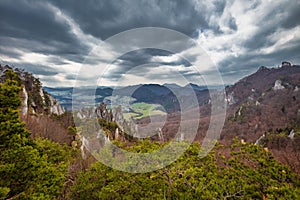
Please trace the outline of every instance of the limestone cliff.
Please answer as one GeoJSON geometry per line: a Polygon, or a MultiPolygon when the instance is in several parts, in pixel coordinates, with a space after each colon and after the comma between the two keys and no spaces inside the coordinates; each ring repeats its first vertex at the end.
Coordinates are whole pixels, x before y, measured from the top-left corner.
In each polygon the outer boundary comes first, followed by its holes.
{"type": "Polygon", "coordinates": [[[22,103],[21,114],[24,115],[30,114],[31,115],[42,115],[46,114],[47,115],[52,114],[61,115],[65,113],[65,109],[49,94],[42,88],[42,85],[38,78],[35,78],[32,74],[18,68],[14,69],[7,65],[3,66],[0,65],[0,72],[1,82],[4,82],[5,80],[4,72],[9,69],[11,69],[15,71],[19,77],[22,85],[22,94],[21,92],[22,103]]]}

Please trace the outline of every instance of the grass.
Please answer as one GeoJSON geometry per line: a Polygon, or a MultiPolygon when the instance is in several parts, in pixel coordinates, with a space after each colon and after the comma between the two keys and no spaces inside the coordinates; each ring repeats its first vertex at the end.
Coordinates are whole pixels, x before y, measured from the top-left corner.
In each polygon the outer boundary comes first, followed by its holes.
{"type": "Polygon", "coordinates": [[[124,117],[127,121],[130,117],[133,117],[135,119],[139,119],[153,115],[163,115],[167,114],[163,111],[162,110],[162,106],[157,104],[149,104],[141,102],[142,103],[135,103],[131,105],[131,111],[127,113],[124,113],[124,117]]]}

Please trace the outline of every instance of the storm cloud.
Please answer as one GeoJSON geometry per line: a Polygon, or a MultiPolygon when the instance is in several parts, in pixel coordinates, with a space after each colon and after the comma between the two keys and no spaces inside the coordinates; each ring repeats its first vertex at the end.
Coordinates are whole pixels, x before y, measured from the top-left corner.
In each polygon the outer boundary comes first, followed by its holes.
{"type": "MultiPolygon", "coordinates": [[[[0,1],[0,61],[2,65],[9,64],[30,71],[40,78],[44,85],[51,86],[73,86],[77,80],[78,85],[91,85],[90,79],[101,76],[94,69],[113,66],[102,75],[103,85],[118,85],[118,79],[126,80],[121,84],[138,84],[142,82],[169,82],[176,83],[177,79],[172,73],[178,72],[185,77],[197,78],[196,71],[191,70],[191,64],[197,57],[197,52],[190,50],[195,47],[188,43],[182,45],[181,52],[175,53],[161,50],[149,49],[143,49],[129,52],[121,56],[114,57],[118,54],[118,48],[110,48],[104,41],[112,36],[131,29],[147,27],[157,27],[166,28],[177,31],[186,35],[192,39],[204,50],[220,71],[226,84],[231,84],[246,75],[253,72],[262,65],[270,67],[279,65],[284,59],[295,64],[300,64],[300,2],[296,0],[286,1],[255,0],[251,1],[233,0],[175,1],[157,0],[151,1],[143,0],[121,1],[102,0],[78,1],[69,0],[61,1],[53,1],[20,0],[16,1],[0,1]],[[93,54],[93,49],[101,45],[105,47],[97,54],[101,54],[101,59],[93,54]],[[83,68],[91,69],[92,73],[86,73],[81,76],[76,76],[83,68]]],[[[210,73],[210,69],[203,66],[203,73],[210,73]]],[[[165,43],[171,46],[177,44],[165,43]]]]}

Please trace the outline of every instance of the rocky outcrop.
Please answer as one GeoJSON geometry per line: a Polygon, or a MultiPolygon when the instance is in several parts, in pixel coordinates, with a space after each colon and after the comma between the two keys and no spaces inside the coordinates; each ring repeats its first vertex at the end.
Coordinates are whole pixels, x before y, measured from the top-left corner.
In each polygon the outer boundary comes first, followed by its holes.
{"type": "Polygon", "coordinates": [[[284,61],[283,61],[281,66],[284,67],[291,67],[292,66],[290,62],[284,61]]]}
{"type": "Polygon", "coordinates": [[[22,100],[22,106],[21,113],[22,115],[26,115],[28,112],[28,94],[25,88],[26,87],[23,87],[22,92],[22,97],[23,95],[22,100]]]}
{"type": "Polygon", "coordinates": [[[292,129],[289,134],[288,136],[290,139],[294,139],[295,133],[293,129],[292,129]]]}
{"type": "Polygon", "coordinates": [[[49,99],[50,97],[50,113],[52,114],[61,115],[65,113],[65,109],[55,100],[57,99],[53,99],[50,95],[49,99]]]}
{"type": "Polygon", "coordinates": [[[81,152],[81,155],[83,159],[86,159],[86,149],[89,149],[89,141],[83,136],[81,136],[81,144],[80,148],[81,152]]]}
{"type": "Polygon", "coordinates": [[[254,144],[256,145],[260,145],[262,141],[266,136],[264,133],[263,135],[256,140],[254,144]]]}
{"type": "Polygon", "coordinates": [[[116,106],[118,107],[113,108],[112,112],[113,116],[113,121],[115,121],[119,126],[122,132],[123,131],[124,131],[125,124],[125,120],[123,115],[122,108],[121,106],[116,106]]]}
{"type": "Polygon", "coordinates": [[[4,82],[5,80],[4,72],[9,69],[14,71],[18,76],[22,87],[22,91],[21,95],[22,103],[21,111],[22,115],[32,114],[36,115],[53,114],[60,115],[65,112],[64,108],[49,94],[42,88],[42,85],[38,78],[35,78],[32,74],[19,69],[18,68],[14,69],[8,66],[0,66],[0,75],[1,82],[4,82]]]}
{"type": "Polygon", "coordinates": [[[102,102],[96,109],[95,112],[97,116],[98,117],[108,122],[112,122],[113,120],[113,115],[112,110],[108,111],[108,110],[105,103],[102,102]]]}
{"type": "Polygon", "coordinates": [[[43,109],[42,111],[38,108],[42,106],[40,105],[39,105],[33,100],[32,99],[29,103],[29,96],[27,91],[25,87],[23,87],[22,92],[22,107],[21,111],[22,115],[31,114],[50,114],[61,115],[65,113],[65,109],[57,102],[55,98],[54,98],[48,94],[44,94],[44,92],[42,88],[41,87],[40,92],[39,94],[42,100],[42,105],[43,109]],[[45,99],[45,95],[50,102],[46,106],[45,99]]]}
{"type": "Polygon", "coordinates": [[[276,90],[281,90],[285,88],[282,84],[282,81],[280,80],[276,80],[273,88],[276,92],[276,90]]]}
{"type": "Polygon", "coordinates": [[[225,99],[225,101],[226,101],[228,105],[232,105],[236,103],[236,101],[234,97],[234,92],[233,91],[228,94],[227,95],[225,99]]]}
{"type": "Polygon", "coordinates": [[[159,140],[160,142],[164,142],[164,137],[162,131],[162,129],[160,128],[157,129],[159,140]]]}

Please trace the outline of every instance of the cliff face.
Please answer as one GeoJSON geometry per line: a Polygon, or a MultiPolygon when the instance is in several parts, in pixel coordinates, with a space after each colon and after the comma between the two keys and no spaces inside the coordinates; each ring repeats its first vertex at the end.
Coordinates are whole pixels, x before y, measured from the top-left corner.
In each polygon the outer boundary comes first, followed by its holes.
{"type": "MultiPolygon", "coordinates": [[[[30,114],[37,115],[41,115],[45,114],[47,115],[52,114],[61,115],[65,113],[65,109],[50,95],[42,88],[42,85],[40,81],[31,74],[23,70],[17,69],[13,69],[17,74],[19,77],[22,84],[22,95],[21,93],[22,103],[21,114],[24,115],[30,114]]],[[[5,71],[12,68],[6,65],[7,66],[1,66],[0,64],[0,70],[1,82],[5,82],[5,78],[3,75],[5,71]]]]}
{"type": "Polygon", "coordinates": [[[50,100],[50,113],[58,115],[61,115],[65,113],[65,111],[64,107],[61,106],[56,99],[52,98],[52,96],[49,96],[50,100]]]}
{"type": "Polygon", "coordinates": [[[38,137],[47,138],[51,140],[56,142],[61,143],[71,144],[72,140],[74,139],[72,134],[69,133],[68,128],[70,126],[74,126],[72,118],[70,113],[65,112],[64,108],[49,94],[43,89],[40,81],[31,74],[22,70],[17,69],[13,69],[8,66],[0,66],[0,83],[5,82],[5,71],[10,69],[14,71],[18,76],[18,81],[22,87],[20,94],[22,100],[22,104],[20,108],[20,118],[25,124],[26,129],[31,132],[31,137],[38,137]]]}

